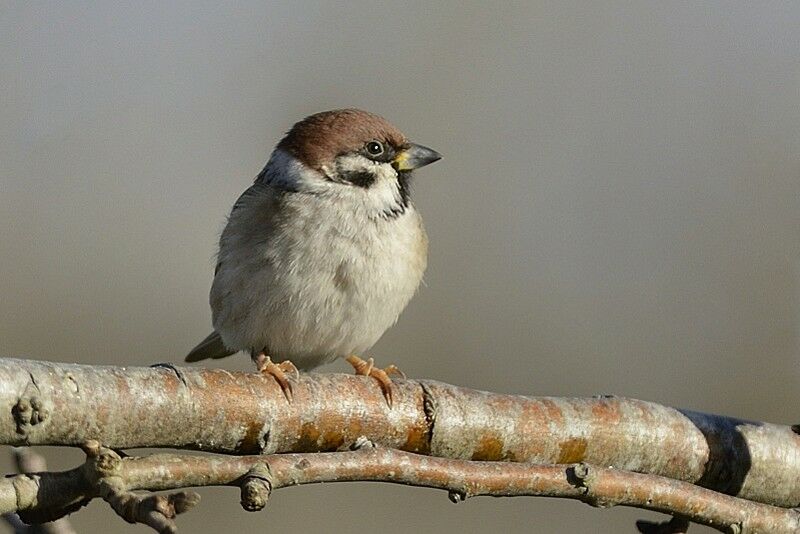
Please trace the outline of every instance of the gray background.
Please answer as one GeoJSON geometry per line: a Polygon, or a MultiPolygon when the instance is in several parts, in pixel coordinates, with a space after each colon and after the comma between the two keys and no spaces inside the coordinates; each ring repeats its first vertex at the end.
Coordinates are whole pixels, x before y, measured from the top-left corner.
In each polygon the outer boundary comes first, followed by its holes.
{"type": "MultiPolygon", "coordinates": [[[[326,3],[134,3],[0,3],[0,354],[73,362],[141,365],[179,359],[211,329],[207,301],[216,239],[231,204],[261,168],[275,142],[295,120],[318,110],[354,105],[385,115],[414,139],[442,151],[446,159],[419,173],[415,193],[432,241],[426,285],[372,353],[381,363],[397,362],[410,375],[503,392],[560,395],[620,394],[688,408],[785,423],[798,422],[798,334],[800,323],[800,5],[795,2],[538,2],[492,5],[477,2],[360,3],[326,3]]],[[[442,492],[382,485],[354,484],[281,490],[260,515],[240,511],[237,489],[203,490],[203,506],[179,519],[183,532],[251,531],[514,532],[634,532],[633,519],[657,515],[627,510],[597,511],[579,503],[537,499],[475,499],[454,507],[442,492]]],[[[73,517],[81,532],[144,532],[115,518],[102,502],[73,517]]],[[[73,451],[51,453],[53,466],[68,467],[81,457],[73,451]]],[[[218,365],[250,370],[242,355],[218,365]]],[[[340,362],[323,371],[346,371],[340,362]]]]}

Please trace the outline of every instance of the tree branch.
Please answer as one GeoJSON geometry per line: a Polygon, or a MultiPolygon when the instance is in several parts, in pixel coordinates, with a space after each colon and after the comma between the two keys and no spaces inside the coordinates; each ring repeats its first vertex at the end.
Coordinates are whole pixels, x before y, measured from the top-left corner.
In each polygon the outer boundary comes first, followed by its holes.
{"type": "Polygon", "coordinates": [[[447,490],[453,503],[475,496],[540,496],[576,499],[597,507],[629,506],[673,514],[728,532],[734,527],[741,532],[796,532],[800,527],[800,515],[796,511],[747,501],[667,478],[578,464],[545,466],[519,463],[482,462],[436,458],[368,446],[348,452],[291,454],[234,457],[158,454],[137,458],[121,456],[93,442],[86,446],[87,460],[82,467],[66,472],[17,477],[0,481],[0,493],[15,492],[14,503],[23,503],[17,511],[8,509],[11,500],[1,501],[0,512],[18,511],[26,519],[70,513],[72,504],[102,496],[125,520],[147,524],[162,533],[175,532],[174,516],[194,505],[198,499],[193,492],[182,492],[170,495],[144,496],[131,493],[137,490],[160,491],[196,486],[236,486],[242,489],[242,507],[251,511],[263,509],[272,491],[285,487],[322,482],[377,481],[447,490]],[[39,494],[58,495],[60,502],[50,498],[45,502],[35,499],[39,494]]]}
{"type": "Polygon", "coordinates": [[[684,531],[684,517],[717,525],[777,525],[775,532],[794,524],[795,513],[774,507],[800,506],[800,437],[788,427],[674,409],[649,402],[614,397],[578,398],[527,397],[486,393],[432,381],[396,380],[393,406],[390,410],[374,380],[349,375],[305,374],[293,381],[294,401],[289,404],[274,381],[260,374],[159,366],[151,368],[121,368],[0,359],[0,443],[19,445],[78,445],[97,440],[87,451],[91,458],[112,458],[112,452],[92,453],[100,444],[115,449],[143,447],[185,448],[218,453],[267,455],[232,458],[162,455],[110,461],[122,471],[112,477],[94,460],[73,471],[13,478],[14,484],[0,484],[0,510],[27,509],[32,520],[48,520],[80,507],[93,497],[104,497],[127,521],[144,522],[165,533],[174,531],[173,516],[197,502],[193,492],[145,497],[131,493],[134,489],[163,490],[210,484],[242,485],[244,506],[258,510],[269,491],[286,484],[275,473],[292,465],[318,466],[319,473],[295,484],[330,480],[337,465],[336,480],[377,480],[445,488],[457,495],[497,494],[548,495],[577,498],[599,504],[620,504],[664,511],[679,517],[660,531],[684,531]],[[348,450],[365,438],[381,447],[368,458],[382,467],[370,475],[363,465],[367,453],[297,454],[348,450]],[[401,479],[386,458],[417,467],[412,478],[401,479]],[[461,479],[428,479],[435,472],[461,473],[461,479]],[[550,479],[551,485],[536,489],[523,485],[550,479]],[[480,486],[494,476],[498,485],[480,486]],[[467,486],[451,487],[458,480],[467,486]]]}
{"type": "MultiPolygon", "coordinates": [[[[69,522],[66,518],[57,519],[56,521],[32,525],[26,525],[15,512],[9,512],[1,514],[3,518],[14,530],[15,534],[76,534],[69,522]]],[[[28,473],[43,472],[47,470],[47,466],[44,457],[33,452],[30,448],[24,447],[17,447],[11,450],[18,473],[28,473]]]]}

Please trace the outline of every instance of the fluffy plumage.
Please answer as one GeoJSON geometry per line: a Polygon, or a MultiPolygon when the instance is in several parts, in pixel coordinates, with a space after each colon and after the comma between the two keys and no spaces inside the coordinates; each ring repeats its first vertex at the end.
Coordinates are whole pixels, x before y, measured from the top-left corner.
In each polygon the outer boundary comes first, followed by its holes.
{"type": "Polygon", "coordinates": [[[301,369],[309,369],[336,358],[366,352],[396,320],[417,289],[426,266],[428,241],[420,217],[409,198],[410,169],[435,161],[440,156],[429,149],[408,143],[405,136],[383,118],[358,110],[341,110],[316,114],[296,124],[276,148],[263,171],[236,202],[220,240],[218,263],[210,296],[215,331],[187,356],[187,361],[221,357],[242,350],[269,355],[274,361],[290,360],[301,369]],[[378,141],[383,152],[374,155],[365,145],[378,141]]]}

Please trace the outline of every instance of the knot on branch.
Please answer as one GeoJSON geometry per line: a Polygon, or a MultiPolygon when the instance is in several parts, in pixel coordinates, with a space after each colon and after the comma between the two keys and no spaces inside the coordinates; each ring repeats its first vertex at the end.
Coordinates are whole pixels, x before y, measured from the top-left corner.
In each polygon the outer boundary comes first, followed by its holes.
{"type": "Polygon", "coordinates": [[[102,479],[114,476],[119,474],[122,463],[122,458],[116,451],[102,446],[97,440],[89,440],[82,445],[82,449],[87,457],[84,467],[86,477],[91,483],[98,484],[102,479]]]}
{"type": "Polygon", "coordinates": [[[264,463],[259,463],[251,468],[243,478],[241,486],[241,505],[245,511],[260,511],[265,507],[271,493],[273,485],[272,480],[272,475],[268,464],[264,463]]]}
{"type": "Polygon", "coordinates": [[[31,383],[29,385],[12,408],[12,415],[16,424],[17,432],[24,435],[28,434],[32,427],[40,424],[46,421],[49,416],[49,411],[44,400],[35,393],[31,393],[31,383]]]}
{"type": "Polygon", "coordinates": [[[579,463],[567,469],[567,476],[568,482],[580,490],[584,496],[580,499],[591,506],[599,508],[609,508],[617,505],[619,502],[608,497],[608,493],[599,490],[595,487],[596,479],[594,475],[594,468],[585,463],[579,463]]]}

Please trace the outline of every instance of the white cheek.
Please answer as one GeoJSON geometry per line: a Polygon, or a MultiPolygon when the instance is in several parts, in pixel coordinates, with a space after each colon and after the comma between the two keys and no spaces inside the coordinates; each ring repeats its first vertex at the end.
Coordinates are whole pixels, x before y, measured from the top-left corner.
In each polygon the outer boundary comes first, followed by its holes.
{"type": "Polygon", "coordinates": [[[388,164],[380,164],[381,172],[377,174],[379,177],[367,192],[380,206],[382,210],[387,209],[400,204],[402,200],[397,179],[397,172],[388,164]]]}
{"type": "MultiPolygon", "coordinates": [[[[369,171],[373,171],[374,162],[358,154],[354,154],[350,155],[337,157],[335,161],[335,166],[338,173],[369,171]]],[[[337,173],[335,172],[328,172],[328,168],[323,168],[327,175],[333,179],[337,173]]]]}
{"type": "Polygon", "coordinates": [[[383,218],[386,213],[403,212],[403,203],[396,172],[390,163],[376,163],[360,155],[343,156],[337,159],[336,168],[323,166],[321,172],[311,169],[283,150],[278,149],[273,152],[262,179],[267,183],[280,188],[317,194],[327,199],[343,202],[352,210],[358,211],[368,219],[383,218]],[[366,188],[337,180],[338,172],[368,171],[376,176],[375,182],[366,188]]]}
{"type": "MultiPolygon", "coordinates": [[[[397,173],[390,163],[376,163],[363,156],[355,154],[338,158],[336,165],[338,172],[356,172],[367,171],[376,176],[375,182],[365,188],[343,183],[336,188],[339,194],[352,200],[363,207],[367,214],[376,215],[395,210],[402,205],[402,199],[397,178],[397,173]]],[[[328,169],[323,168],[323,172],[331,176],[337,176],[328,169]]]]}

